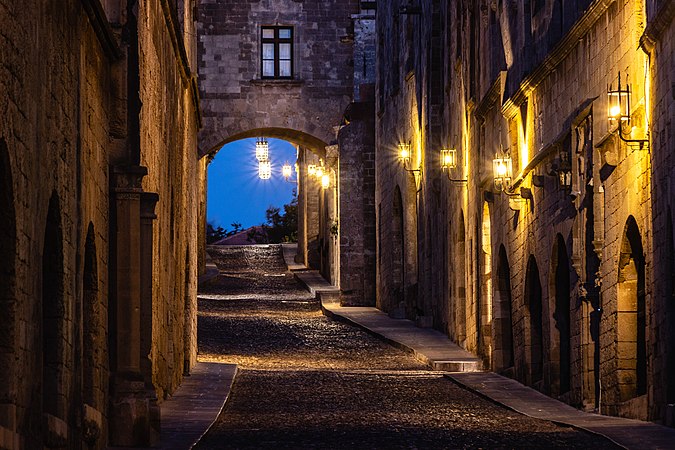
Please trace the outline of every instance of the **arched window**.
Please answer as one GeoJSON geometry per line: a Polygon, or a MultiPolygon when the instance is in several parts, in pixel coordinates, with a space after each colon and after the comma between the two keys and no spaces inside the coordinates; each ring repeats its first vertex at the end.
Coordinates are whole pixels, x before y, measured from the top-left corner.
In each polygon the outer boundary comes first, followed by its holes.
{"type": "Polygon", "coordinates": [[[542,290],[537,262],[533,255],[530,255],[527,266],[525,286],[525,303],[527,310],[529,329],[528,353],[529,359],[529,384],[534,385],[543,379],[543,336],[542,313],[542,290]]]}
{"type": "Polygon", "coordinates": [[[618,368],[617,373],[619,382],[620,400],[625,401],[638,396],[646,394],[647,383],[646,350],[646,316],[645,293],[645,263],[640,233],[635,219],[630,215],[626,224],[619,257],[617,323],[618,344],[617,348],[618,368]]]}
{"type": "Polygon", "coordinates": [[[558,394],[562,394],[570,390],[571,374],[571,351],[570,310],[570,276],[568,255],[566,245],[563,236],[558,233],[556,240],[553,253],[554,269],[554,288],[555,306],[553,316],[557,338],[557,342],[553,345],[552,359],[558,363],[559,368],[558,373],[553,375],[557,378],[558,394]]]}
{"type": "MultiPolygon", "coordinates": [[[[7,403],[14,403],[12,388],[15,377],[14,370],[16,365],[14,359],[15,324],[16,298],[15,294],[16,276],[15,266],[16,244],[16,223],[13,193],[13,180],[9,155],[4,140],[0,139],[0,212],[0,246],[2,253],[0,260],[0,368],[0,404],[7,403]]],[[[10,424],[4,423],[0,418],[0,425],[10,428],[10,424]]]]}
{"type": "Polygon", "coordinates": [[[43,412],[53,415],[62,419],[66,419],[65,403],[61,397],[65,394],[65,388],[62,384],[64,380],[66,348],[65,323],[66,307],[64,298],[63,229],[62,231],[60,201],[55,191],[50,198],[44,236],[42,268],[42,396],[43,412]]]}
{"type": "Polygon", "coordinates": [[[495,304],[493,321],[495,330],[495,339],[493,353],[493,365],[496,371],[501,372],[514,366],[513,328],[512,319],[512,307],[511,280],[510,268],[505,248],[502,244],[499,250],[499,259],[497,269],[497,288],[495,294],[495,304]]]}

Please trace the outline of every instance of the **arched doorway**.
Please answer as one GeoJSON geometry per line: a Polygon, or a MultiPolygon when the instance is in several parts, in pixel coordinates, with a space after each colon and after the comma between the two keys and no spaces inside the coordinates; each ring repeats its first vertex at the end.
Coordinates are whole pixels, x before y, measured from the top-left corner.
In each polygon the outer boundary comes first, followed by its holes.
{"type": "Polygon", "coordinates": [[[542,309],[542,289],[538,267],[535,257],[530,255],[527,266],[525,285],[525,293],[524,297],[529,328],[528,330],[529,338],[527,345],[527,353],[529,365],[529,370],[528,385],[535,386],[543,380],[543,332],[542,309]]]}
{"type": "MultiPolygon", "coordinates": [[[[15,357],[14,352],[15,344],[16,298],[15,294],[16,276],[15,266],[16,244],[16,223],[14,203],[13,180],[10,159],[4,140],[0,138],[0,212],[0,246],[3,254],[0,260],[0,365],[0,405],[11,404],[15,402],[13,388],[15,377],[15,357]]],[[[2,419],[0,419],[0,425],[11,430],[11,424],[2,419]]]]}
{"type": "Polygon", "coordinates": [[[66,306],[64,298],[64,269],[63,246],[63,233],[61,217],[60,201],[55,191],[50,198],[44,236],[42,268],[42,395],[42,411],[62,420],[66,419],[65,403],[62,398],[66,393],[67,389],[63,384],[65,379],[66,339],[65,332],[66,306]]]}
{"type": "Polygon", "coordinates": [[[553,374],[553,382],[554,392],[559,395],[568,392],[571,386],[571,351],[570,308],[570,275],[568,254],[564,238],[558,233],[555,242],[552,259],[554,266],[554,283],[553,290],[555,303],[553,317],[556,335],[552,351],[552,360],[558,364],[558,372],[553,374]]]}
{"type": "Polygon", "coordinates": [[[457,332],[456,340],[459,345],[464,345],[467,338],[467,319],[466,276],[466,235],[464,215],[462,210],[460,217],[456,237],[456,269],[455,273],[456,281],[456,303],[455,307],[457,312],[454,316],[458,319],[456,328],[457,332]]]}
{"type": "Polygon", "coordinates": [[[666,309],[667,316],[666,321],[668,328],[668,337],[666,353],[667,357],[666,368],[666,381],[667,385],[666,400],[666,404],[675,404],[675,243],[672,214],[669,209],[667,221],[667,249],[666,256],[667,260],[666,277],[666,287],[665,296],[667,304],[666,309]]]}
{"type": "Polygon", "coordinates": [[[495,339],[493,353],[493,366],[495,371],[503,373],[508,370],[512,372],[514,364],[513,329],[512,318],[512,304],[511,281],[510,269],[505,247],[500,245],[497,270],[497,288],[495,294],[495,299],[494,317],[493,321],[495,330],[495,339]]]}
{"type": "Polygon", "coordinates": [[[482,315],[479,319],[479,325],[482,327],[480,335],[482,337],[483,343],[479,342],[479,348],[482,348],[483,354],[487,362],[491,360],[492,344],[491,339],[493,290],[492,287],[492,255],[490,214],[488,202],[483,202],[483,208],[481,233],[481,264],[482,268],[481,273],[481,291],[480,300],[482,304],[479,309],[482,315]]]}
{"type": "Polygon", "coordinates": [[[617,360],[618,364],[617,375],[619,382],[620,401],[626,401],[632,398],[646,394],[647,386],[646,327],[645,282],[645,262],[640,232],[635,220],[631,215],[626,222],[619,258],[618,276],[617,315],[617,360]]]}
{"type": "MultiPolygon", "coordinates": [[[[392,270],[391,275],[392,285],[392,295],[391,304],[392,308],[397,309],[401,308],[405,311],[405,266],[404,257],[405,253],[404,230],[404,216],[401,190],[397,184],[394,190],[392,210],[393,219],[392,228],[392,270]]],[[[405,314],[405,312],[400,312],[390,311],[396,314],[405,314]]]]}

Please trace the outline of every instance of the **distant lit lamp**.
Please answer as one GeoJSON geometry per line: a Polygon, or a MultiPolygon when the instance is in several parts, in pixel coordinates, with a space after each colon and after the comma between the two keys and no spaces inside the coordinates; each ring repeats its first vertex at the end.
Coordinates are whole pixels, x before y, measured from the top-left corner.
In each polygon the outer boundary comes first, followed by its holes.
{"type": "Polygon", "coordinates": [[[608,118],[610,126],[617,124],[618,137],[625,142],[630,143],[637,143],[641,148],[649,146],[648,139],[628,139],[623,136],[626,133],[630,134],[630,130],[631,110],[630,106],[631,96],[631,86],[627,83],[622,87],[621,80],[621,75],[619,71],[617,87],[615,89],[611,83],[608,89],[608,118]]]}
{"type": "Polygon", "coordinates": [[[322,166],[317,166],[315,170],[315,175],[317,179],[321,179],[323,177],[324,173],[324,167],[322,166]]]}
{"type": "Polygon", "coordinates": [[[259,138],[256,143],[256,151],[255,149],[256,158],[259,162],[268,161],[269,159],[269,145],[267,141],[263,138],[259,138]]]}
{"type": "Polygon", "coordinates": [[[292,167],[287,161],[282,167],[282,176],[286,179],[288,180],[292,175],[292,167]]]}
{"type": "Polygon", "coordinates": [[[317,166],[313,164],[309,164],[307,167],[308,174],[309,176],[313,176],[316,174],[316,170],[317,166]]]}
{"type": "Polygon", "coordinates": [[[406,171],[414,173],[415,172],[420,172],[421,174],[421,169],[409,169],[408,164],[411,159],[411,143],[399,142],[398,147],[398,157],[399,161],[403,163],[403,167],[406,171]]]}
{"type": "Polygon", "coordinates": [[[440,152],[440,157],[441,167],[442,171],[446,171],[448,179],[453,182],[458,182],[465,183],[468,181],[465,179],[457,179],[451,178],[450,171],[457,167],[457,153],[456,149],[442,149],[440,152]]]}
{"type": "Polygon", "coordinates": [[[269,161],[260,161],[259,164],[259,168],[258,175],[259,173],[259,178],[263,180],[267,180],[271,178],[272,169],[271,168],[271,162],[269,161]]]}
{"type": "Polygon", "coordinates": [[[321,177],[321,185],[323,189],[328,189],[330,186],[330,176],[328,173],[324,173],[321,177]]]}

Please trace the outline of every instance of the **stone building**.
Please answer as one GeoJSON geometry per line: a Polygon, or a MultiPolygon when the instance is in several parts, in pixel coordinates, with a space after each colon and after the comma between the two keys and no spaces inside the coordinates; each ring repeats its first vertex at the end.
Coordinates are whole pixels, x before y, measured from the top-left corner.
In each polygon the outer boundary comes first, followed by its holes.
{"type": "Polygon", "coordinates": [[[175,389],[196,358],[196,315],[197,231],[200,191],[197,136],[200,120],[196,83],[195,1],[69,0],[57,2],[30,0],[20,2],[0,1],[0,173],[1,181],[0,250],[0,448],[103,448],[109,445],[147,445],[156,440],[159,427],[158,404],[175,389]]]}
{"type": "MultiPolygon", "coordinates": [[[[372,110],[375,76],[374,2],[335,0],[300,1],[296,0],[202,0],[199,13],[199,86],[204,125],[199,135],[200,155],[214,155],[226,143],[249,137],[285,139],[298,147],[298,260],[321,271],[324,277],[342,290],[342,300],[347,303],[374,302],[375,235],[374,220],[374,117],[372,110]],[[321,167],[329,186],[322,186],[322,178],[308,174],[309,166],[321,167]]],[[[272,160],[276,171],[282,162],[272,160]]]]}
{"type": "Polygon", "coordinates": [[[455,2],[394,0],[377,4],[376,189],[377,225],[377,306],[395,317],[405,317],[446,332],[454,341],[483,358],[485,367],[502,373],[572,405],[605,413],[675,424],[672,407],[675,370],[672,203],[673,137],[673,3],[668,1],[556,0],[507,1],[459,0],[455,2]],[[616,110],[608,103],[621,97],[623,109],[630,96],[629,110],[616,110]],[[399,158],[400,145],[409,152],[409,158],[399,158]]]}

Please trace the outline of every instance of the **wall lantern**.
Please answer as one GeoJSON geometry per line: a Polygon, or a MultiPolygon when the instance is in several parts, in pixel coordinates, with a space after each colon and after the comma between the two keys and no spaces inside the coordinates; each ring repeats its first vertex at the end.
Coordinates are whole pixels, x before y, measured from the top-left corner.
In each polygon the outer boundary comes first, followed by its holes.
{"type": "Polygon", "coordinates": [[[398,156],[399,160],[405,164],[409,163],[410,162],[411,154],[411,147],[410,143],[399,142],[398,147],[398,156]]]}
{"type": "Polygon", "coordinates": [[[271,178],[272,169],[271,168],[271,162],[269,161],[260,161],[259,164],[259,171],[258,169],[259,178],[263,180],[267,180],[271,178]]]}
{"type": "Polygon", "coordinates": [[[630,130],[631,110],[630,106],[631,96],[631,89],[630,84],[626,83],[623,87],[621,83],[621,75],[619,71],[617,87],[615,89],[611,83],[608,89],[608,118],[610,126],[616,125],[618,134],[621,140],[627,143],[638,143],[641,149],[645,146],[649,147],[648,139],[628,139],[623,136],[626,133],[630,134],[630,130]]]}
{"type": "Polygon", "coordinates": [[[458,182],[465,183],[468,181],[465,179],[457,179],[451,178],[450,171],[457,167],[457,153],[456,149],[441,149],[440,154],[441,170],[446,171],[448,179],[453,182],[458,182]]]}
{"type": "Polygon", "coordinates": [[[572,185],[572,169],[570,160],[569,156],[567,152],[564,151],[560,153],[560,160],[559,165],[556,171],[558,176],[559,188],[563,190],[567,190],[571,189],[572,185]]]}
{"type": "Polygon", "coordinates": [[[321,178],[321,185],[323,189],[328,189],[330,186],[330,176],[328,173],[324,173],[321,178]]]}
{"type": "Polygon", "coordinates": [[[255,152],[256,158],[259,162],[268,161],[269,159],[269,145],[267,141],[263,138],[259,138],[256,143],[256,148],[255,152]]]}
{"type": "Polygon", "coordinates": [[[317,166],[315,169],[315,175],[317,179],[321,179],[323,177],[324,173],[324,168],[322,164],[321,166],[317,166]]]}
{"type": "Polygon", "coordinates": [[[307,167],[308,175],[310,176],[314,176],[316,173],[316,165],[312,164],[309,164],[307,167]]]}
{"type": "Polygon", "coordinates": [[[507,191],[510,186],[512,178],[512,161],[510,156],[506,153],[499,152],[493,160],[494,185],[496,189],[503,192],[507,191]]]}

